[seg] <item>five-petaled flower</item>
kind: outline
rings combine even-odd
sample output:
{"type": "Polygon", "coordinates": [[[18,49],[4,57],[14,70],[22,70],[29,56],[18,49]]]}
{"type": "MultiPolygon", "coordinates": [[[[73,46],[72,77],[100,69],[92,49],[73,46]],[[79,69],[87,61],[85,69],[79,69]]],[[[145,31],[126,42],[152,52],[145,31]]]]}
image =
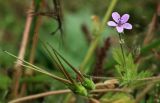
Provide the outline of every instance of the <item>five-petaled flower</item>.
{"type": "Polygon", "coordinates": [[[127,23],[128,20],[130,16],[128,15],[130,14],[126,14],[122,15],[122,17],[118,14],[120,13],[114,12],[112,13],[112,17],[114,21],[109,21],[108,24],[109,26],[116,27],[117,31],[120,33],[121,33],[125,30],[123,29],[132,29],[132,25],[129,23],[127,23]]]}

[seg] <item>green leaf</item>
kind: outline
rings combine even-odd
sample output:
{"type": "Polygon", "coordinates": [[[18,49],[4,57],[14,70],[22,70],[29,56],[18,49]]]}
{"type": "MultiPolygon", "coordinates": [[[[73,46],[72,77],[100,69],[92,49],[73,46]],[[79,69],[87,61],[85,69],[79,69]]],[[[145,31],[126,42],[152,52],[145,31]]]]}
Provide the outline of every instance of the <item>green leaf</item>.
{"type": "Polygon", "coordinates": [[[120,77],[121,85],[123,85],[130,86],[135,85],[139,83],[138,79],[141,79],[146,77],[151,76],[151,73],[147,71],[143,71],[138,73],[138,64],[135,64],[134,61],[133,57],[131,53],[127,54],[128,53],[124,52],[125,62],[125,66],[122,61],[123,61],[123,56],[120,50],[121,49],[114,49],[113,54],[113,56],[115,60],[118,64],[115,67],[117,71],[117,73],[120,75],[121,79],[120,77]]]}
{"type": "Polygon", "coordinates": [[[4,90],[8,89],[11,83],[11,79],[7,76],[2,74],[0,74],[0,89],[4,90]]]}
{"type": "Polygon", "coordinates": [[[118,48],[114,49],[112,53],[113,55],[113,57],[117,63],[121,65],[122,63],[123,65],[123,57],[121,53],[120,49],[116,49],[118,48]]]}

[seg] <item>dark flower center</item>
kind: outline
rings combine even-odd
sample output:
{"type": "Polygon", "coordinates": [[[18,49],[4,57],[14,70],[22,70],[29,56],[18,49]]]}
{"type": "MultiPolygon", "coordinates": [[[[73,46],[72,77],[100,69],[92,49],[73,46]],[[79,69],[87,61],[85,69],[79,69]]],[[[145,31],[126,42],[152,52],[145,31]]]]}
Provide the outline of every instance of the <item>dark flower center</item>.
{"type": "Polygon", "coordinates": [[[118,23],[117,23],[119,27],[123,25],[122,20],[124,19],[120,18],[118,19],[118,23]]]}

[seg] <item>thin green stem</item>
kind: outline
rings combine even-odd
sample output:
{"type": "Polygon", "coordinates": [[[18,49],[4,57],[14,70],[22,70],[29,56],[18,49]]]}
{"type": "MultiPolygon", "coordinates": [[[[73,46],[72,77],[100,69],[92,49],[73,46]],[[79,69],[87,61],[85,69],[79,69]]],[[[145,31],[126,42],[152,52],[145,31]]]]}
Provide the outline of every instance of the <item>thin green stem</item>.
{"type": "Polygon", "coordinates": [[[89,48],[83,61],[81,65],[80,66],[80,70],[85,72],[87,72],[83,70],[87,70],[85,68],[88,63],[90,60],[99,42],[101,36],[104,28],[106,24],[107,21],[109,20],[111,13],[113,10],[118,0],[112,0],[112,2],[111,2],[109,7],[105,15],[99,30],[97,31],[95,35],[96,35],[96,38],[95,39],[91,44],[89,48]]]}
{"type": "Polygon", "coordinates": [[[55,79],[64,83],[71,84],[68,80],[61,78],[50,73],[46,71],[39,69],[34,68],[31,66],[26,65],[22,64],[19,64],[25,67],[39,72],[47,75],[54,78],[55,79]]]}
{"type": "Polygon", "coordinates": [[[106,25],[106,23],[109,19],[112,12],[118,1],[119,0],[112,0],[112,1],[109,6],[108,10],[107,10],[103,19],[101,27],[102,31],[103,31],[103,30],[106,25]]]}
{"type": "MultiPolygon", "coordinates": [[[[31,68],[42,73],[49,74],[50,77],[52,75],[53,78],[60,81],[71,84],[68,80],[63,79],[50,73],[49,73],[46,71],[32,64],[21,59],[20,59],[14,55],[6,51],[4,51],[4,52],[13,57],[16,58],[21,61],[27,64],[27,65],[23,65],[30,68],[31,70],[31,68]],[[30,66],[27,66],[28,64],[30,66]]],[[[21,65],[22,65],[22,64],[21,63],[21,65]]]]}
{"type": "Polygon", "coordinates": [[[118,33],[119,37],[119,41],[122,54],[123,58],[123,67],[125,67],[126,63],[125,56],[123,48],[123,45],[121,45],[125,43],[124,42],[123,38],[122,38],[120,33],[118,33]]]}

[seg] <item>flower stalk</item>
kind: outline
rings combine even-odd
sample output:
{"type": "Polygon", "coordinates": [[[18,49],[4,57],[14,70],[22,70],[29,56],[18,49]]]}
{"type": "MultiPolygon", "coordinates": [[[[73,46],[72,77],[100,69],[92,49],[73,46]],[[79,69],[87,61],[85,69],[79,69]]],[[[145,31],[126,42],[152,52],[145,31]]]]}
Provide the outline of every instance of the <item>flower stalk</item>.
{"type": "Polygon", "coordinates": [[[113,12],[112,15],[112,17],[114,21],[108,21],[107,25],[108,23],[108,26],[115,27],[118,33],[119,37],[119,41],[122,54],[123,58],[123,67],[124,69],[126,64],[125,57],[125,56],[123,48],[124,41],[121,35],[124,31],[124,29],[132,30],[130,29],[132,29],[132,25],[129,23],[128,22],[128,21],[130,17],[130,15],[129,14],[125,14],[121,16],[120,15],[118,12],[113,12]]]}
{"type": "Polygon", "coordinates": [[[123,58],[123,68],[125,68],[126,60],[125,61],[125,56],[123,46],[124,42],[125,43],[120,33],[118,33],[119,37],[119,41],[122,54],[123,58]]]}

